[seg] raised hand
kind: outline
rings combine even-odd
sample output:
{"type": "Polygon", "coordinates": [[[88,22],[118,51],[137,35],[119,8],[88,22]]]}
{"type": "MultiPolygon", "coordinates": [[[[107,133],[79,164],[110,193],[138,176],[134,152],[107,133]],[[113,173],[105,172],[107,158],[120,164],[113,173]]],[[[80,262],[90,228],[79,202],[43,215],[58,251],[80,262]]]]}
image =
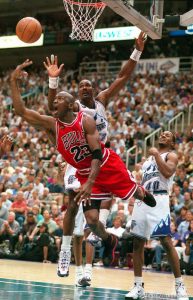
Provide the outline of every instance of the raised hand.
{"type": "Polygon", "coordinates": [[[141,31],[138,37],[135,41],[135,46],[138,51],[142,51],[144,50],[144,46],[147,39],[147,34],[141,31]]]}
{"type": "Polygon", "coordinates": [[[13,143],[13,141],[12,137],[8,136],[10,135],[7,135],[3,136],[0,140],[0,149],[2,154],[7,153],[11,150],[11,147],[13,143]]]}
{"type": "Polygon", "coordinates": [[[58,77],[61,73],[62,70],[64,66],[64,64],[61,64],[58,68],[58,60],[57,56],[51,55],[51,58],[46,57],[46,62],[43,62],[44,66],[47,70],[48,71],[48,75],[51,77],[58,77]]]}
{"type": "Polygon", "coordinates": [[[20,65],[19,64],[13,72],[12,72],[11,76],[11,80],[15,80],[22,79],[22,78],[27,76],[28,74],[27,72],[23,70],[25,68],[29,66],[33,63],[31,60],[27,59],[25,62],[20,65]]]}

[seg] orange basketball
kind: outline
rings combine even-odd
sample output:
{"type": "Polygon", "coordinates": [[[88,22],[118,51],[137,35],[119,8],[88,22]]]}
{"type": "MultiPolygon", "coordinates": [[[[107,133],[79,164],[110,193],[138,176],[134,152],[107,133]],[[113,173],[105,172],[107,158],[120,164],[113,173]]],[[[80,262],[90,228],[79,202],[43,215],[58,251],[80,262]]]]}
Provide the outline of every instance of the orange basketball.
{"type": "Polygon", "coordinates": [[[40,37],[42,32],[42,28],[40,22],[34,18],[32,17],[25,17],[18,22],[16,28],[16,34],[20,40],[26,43],[33,43],[37,41],[40,37]]]}

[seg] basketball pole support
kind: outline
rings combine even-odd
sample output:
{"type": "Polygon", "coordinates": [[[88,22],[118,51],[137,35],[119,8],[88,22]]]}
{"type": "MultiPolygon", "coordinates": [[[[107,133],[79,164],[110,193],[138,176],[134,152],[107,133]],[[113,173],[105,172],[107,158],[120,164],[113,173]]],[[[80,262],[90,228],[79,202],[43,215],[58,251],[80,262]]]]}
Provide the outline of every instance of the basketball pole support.
{"type": "Polygon", "coordinates": [[[129,5],[125,5],[122,0],[103,0],[103,2],[107,4],[110,8],[129,22],[136,26],[144,32],[151,38],[155,40],[156,39],[161,39],[162,35],[162,24],[164,21],[163,16],[163,12],[164,0],[157,0],[157,3],[158,7],[157,11],[159,11],[159,15],[156,14],[156,18],[153,19],[156,21],[156,24],[151,23],[150,21],[134,9],[129,5]]]}

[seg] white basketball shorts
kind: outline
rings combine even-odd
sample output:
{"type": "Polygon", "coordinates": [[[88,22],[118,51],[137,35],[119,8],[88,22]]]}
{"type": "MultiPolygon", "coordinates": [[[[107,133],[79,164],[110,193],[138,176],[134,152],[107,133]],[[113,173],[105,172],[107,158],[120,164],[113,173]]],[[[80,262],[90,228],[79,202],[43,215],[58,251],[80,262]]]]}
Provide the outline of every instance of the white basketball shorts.
{"type": "Polygon", "coordinates": [[[156,237],[167,236],[171,234],[170,227],[170,219],[169,198],[169,194],[160,194],[158,195],[153,195],[157,203],[155,207],[151,207],[147,206],[144,202],[137,200],[135,202],[133,212],[132,214],[131,229],[130,231],[132,235],[148,240],[148,239],[156,237]]]}

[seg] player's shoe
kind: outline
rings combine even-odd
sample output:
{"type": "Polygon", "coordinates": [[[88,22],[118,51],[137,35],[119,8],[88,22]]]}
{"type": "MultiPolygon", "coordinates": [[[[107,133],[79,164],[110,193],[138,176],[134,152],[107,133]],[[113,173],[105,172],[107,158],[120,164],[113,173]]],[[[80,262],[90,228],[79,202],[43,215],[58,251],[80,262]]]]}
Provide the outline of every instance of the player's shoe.
{"type": "Polygon", "coordinates": [[[139,299],[137,300],[145,299],[144,285],[143,283],[141,284],[134,283],[134,287],[132,289],[129,293],[125,295],[125,299],[139,299]]]}
{"type": "Polygon", "coordinates": [[[79,287],[85,287],[90,286],[90,283],[86,280],[87,279],[83,277],[83,278],[77,280],[76,282],[76,286],[79,287]]]}
{"type": "Polygon", "coordinates": [[[156,205],[156,201],[154,197],[151,193],[144,189],[145,196],[144,197],[142,201],[147,205],[151,207],[155,207],[156,205]]]}
{"type": "Polygon", "coordinates": [[[67,277],[69,274],[69,267],[71,259],[71,250],[61,250],[59,254],[58,267],[57,271],[57,275],[60,277],[67,277]]]}
{"type": "Polygon", "coordinates": [[[102,239],[91,232],[88,236],[86,240],[93,246],[99,246],[100,248],[102,239]]]}
{"type": "Polygon", "coordinates": [[[189,300],[189,298],[187,294],[185,286],[183,282],[181,282],[175,285],[176,293],[177,300],[189,300]]]}
{"type": "Polygon", "coordinates": [[[107,239],[108,240],[103,241],[104,248],[103,257],[103,265],[107,267],[111,265],[114,261],[115,257],[115,250],[118,243],[118,240],[116,236],[111,234],[110,233],[107,239]]]}

